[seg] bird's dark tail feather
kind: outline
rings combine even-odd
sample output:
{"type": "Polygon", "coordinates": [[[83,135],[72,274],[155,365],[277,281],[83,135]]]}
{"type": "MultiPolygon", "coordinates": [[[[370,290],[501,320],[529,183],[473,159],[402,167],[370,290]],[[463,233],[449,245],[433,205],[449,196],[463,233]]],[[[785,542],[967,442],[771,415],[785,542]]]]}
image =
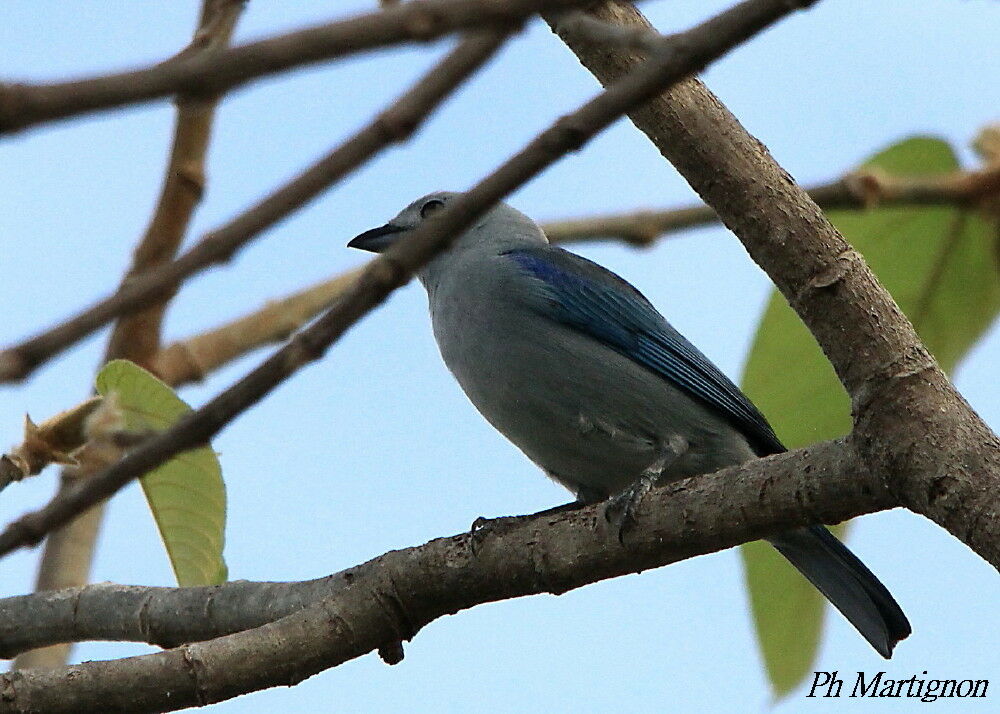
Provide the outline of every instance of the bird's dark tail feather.
{"type": "Polygon", "coordinates": [[[886,588],[851,551],[823,526],[816,525],[786,532],[769,540],[771,544],[815,586],[883,657],[890,658],[895,644],[911,634],[911,627],[900,607],[886,588]]]}

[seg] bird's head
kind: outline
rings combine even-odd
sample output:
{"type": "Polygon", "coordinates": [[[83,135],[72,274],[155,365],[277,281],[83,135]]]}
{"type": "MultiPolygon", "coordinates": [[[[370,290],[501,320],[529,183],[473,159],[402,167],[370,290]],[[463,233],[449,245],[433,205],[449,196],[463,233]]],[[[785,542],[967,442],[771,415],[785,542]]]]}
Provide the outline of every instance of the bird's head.
{"type": "MultiPolygon", "coordinates": [[[[452,243],[449,252],[471,249],[502,250],[530,243],[548,242],[540,228],[528,217],[505,203],[499,203],[478,218],[475,223],[452,243]]],[[[365,231],[350,241],[347,246],[380,254],[463,194],[455,192],[439,191],[427,195],[411,203],[385,225],[365,231]]]]}

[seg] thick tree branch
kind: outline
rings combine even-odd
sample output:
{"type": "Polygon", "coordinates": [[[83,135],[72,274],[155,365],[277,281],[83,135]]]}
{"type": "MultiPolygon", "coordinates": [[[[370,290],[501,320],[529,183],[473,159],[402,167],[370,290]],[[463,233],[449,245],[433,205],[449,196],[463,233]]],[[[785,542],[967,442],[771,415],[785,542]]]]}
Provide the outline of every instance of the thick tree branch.
{"type": "Polygon", "coordinates": [[[344,574],[357,570],[353,569],[322,578],[298,582],[268,582],[230,581],[218,586],[176,587],[143,586],[102,583],[0,599],[0,658],[11,658],[25,650],[63,642],[112,641],[142,642],[166,648],[253,628],[285,616],[336,592],[345,585],[344,574]]]}
{"type": "MultiPolygon", "coordinates": [[[[120,462],[71,491],[54,499],[41,510],[23,516],[0,533],[0,555],[34,543],[78,513],[115,493],[120,488],[181,452],[205,444],[231,420],[258,401],[303,366],[319,358],[351,326],[412,276],[417,270],[499,200],[569,152],[576,149],[623,114],[695,71],[799,6],[786,0],[749,0],[677,36],[674,48],[646,62],[570,115],[564,116],[498,169],[383,254],[376,258],[332,309],[233,386],[124,457],[120,462]]],[[[803,0],[802,7],[815,0],[803,0]]]]}
{"type": "Polygon", "coordinates": [[[581,10],[574,9],[560,12],[549,12],[555,26],[562,32],[568,32],[593,45],[607,45],[655,53],[661,51],[665,43],[670,42],[669,37],[663,35],[650,27],[627,27],[603,21],[581,10]]]}
{"type": "Polygon", "coordinates": [[[0,134],[13,132],[41,123],[94,111],[147,101],[174,94],[217,95],[247,82],[291,69],[372,49],[412,41],[429,41],[455,31],[519,24],[528,16],[540,10],[581,5],[585,0],[417,0],[399,6],[235,47],[211,56],[182,54],[151,67],[123,73],[48,85],[0,84],[0,134]]]}
{"type": "MultiPolygon", "coordinates": [[[[655,489],[644,498],[624,548],[606,526],[601,504],[558,514],[545,514],[392,552],[320,582],[303,585],[325,599],[255,629],[159,653],[108,662],[90,662],[53,671],[18,671],[0,677],[0,712],[67,712],[99,707],[101,711],[162,711],[210,703],[268,686],[287,685],[372,650],[389,639],[409,639],[433,619],[486,602],[547,592],[558,594],[592,582],[649,569],[766,536],[786,528],[818,521],[833,522],[896,505],[882,478],[856,468],[859,460],[846,442],[836,440],[655,489]]],[[[148,592],[142,601],[127,593],[102,603],[97,589],[91,602],[69,592],[46,600],[32,595],[36,617],[65,635],[70,603],[80,606],[79,622],[88,619],[91,606],[113,607],[131,601],[128,619],[147,622],[169,602],[198,623],[219,627],[194,610],[211,596],[214,613],[227,598],[258,598],[277,584],[234,583],[192,593],[166,590],[148,592]]],[[[22,618],[28,599],[0,600],[0,613],[22,618]]],[[[0,623],[5,652],[18,636],[3,616],[0,623]]],[[[140,634],[142,625],[123,623],[121,629],[140,634]]]]}
{"type": "MultiPolygon", "coordinates": [[[[764,269],[815,336],[851,396],[855,421],[853,436],[869,470],[885,477],[903,505],[936,521],[996,567],[1000,564],[1000,442],[955,390],[920,341],[913,328],[857,252],[840,235],[815,204],[769,154],[698,80],[681,82],[629,116],[740,239],[752,257],[764,269]]],[[[602,83],[611,84],[640,66],[643,58],[630,51],[599,49],[564,32],[562,38],[602,83]]],[[[601,21],[634,27],[649,27],[648,21],[630,4],[611,0],[591,10],[601,21]]]]}
{"type": "Polygon", "coordinates": [[[130,279],[115,293],[62,323],[19,344],[0,351],[0,383],[22,379],[63,350],[115,318],[157,302],[191,276],[213,265],[227,261],[249,241],[313,199],[387,146],[407,139],[442,101],[495,52],[501,40],[498,33],[483,33],[463,42],[416,85],[354,136],[314,163],[302,173],[224,225],[208,233],[193,247],[174,261],[130,279]]]}
{"type": "MultiPolygon", "coordinates": [[[[335,596],[358,578],[371,578],[382,567],[383,557],[327,577],[299,582],[230,582],[218,586],[178,588],[127,586],[110,583],[0,599],[0,657],[10,657],[27,648],[68,641],[106,640],[143,642],[164,647],[205,640],[264,625],[325,598],[335,596]]],[[[727,471],[728,475],[694,480],[649,498],[670,498],[673,514],[684,513],[687,532],[700,533],[720,525],[703,513],[697,503],[720,501],[716,508],[726,511],[733,526],[748,511],[759,512],[761,501],[790,498],[811,517],[819,518],[818,504],[825,503],[827,490],[839,492],[837,509],[866,511],[892,507],[884,491],[874,497],[869,491],[870,474],[856,474],[856,459],[841,442],[829,442],[811,447],[780,463],[760,463],[727,471]],[[729,489],[727,477],[741,484],[737,490],[729,489]]],[[[658,529],[680,523],[649,501],[645,507],[658,529]]],[[[656,555],[673,561],[683,539],[678,540],[656,555]]],[[[547,516],[538,516],[533,528],[548,524],[547,516]]],[[[630,538],[651,539],[651,534],[630,534],[630,538]]],[[[395,576],[403,582],[412,574],[400,573],[395,576]]],[[[824,517],[834,520],[839,517],[826,511],[824,517]]],[[[408,550],[418,553],[428,546],[408,550]]]]}

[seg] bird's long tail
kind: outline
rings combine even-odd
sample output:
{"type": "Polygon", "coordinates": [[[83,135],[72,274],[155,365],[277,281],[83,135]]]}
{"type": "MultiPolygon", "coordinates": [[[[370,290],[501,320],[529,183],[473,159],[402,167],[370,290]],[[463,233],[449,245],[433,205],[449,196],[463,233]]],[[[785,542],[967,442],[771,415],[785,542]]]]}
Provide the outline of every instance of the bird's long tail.
{"type": "Polygon", "coordinates": [[[848,620],[873,647],[885,658],[891,657],[894,646],[911,633],[911,627],[900,607],[886,588],[866,566],[840,541],[823,526],[816,525],[789,531],[770,539],[771,544],[815,586],[848,620]]]}

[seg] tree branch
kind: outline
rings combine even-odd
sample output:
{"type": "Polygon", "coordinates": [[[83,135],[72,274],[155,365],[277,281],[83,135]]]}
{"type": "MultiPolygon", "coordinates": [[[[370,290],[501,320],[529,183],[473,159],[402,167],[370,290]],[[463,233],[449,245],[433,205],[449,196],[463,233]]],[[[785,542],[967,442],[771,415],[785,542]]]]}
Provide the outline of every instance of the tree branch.
{"type": "MultiPolygon", "coordinates": [[[[132,264],[123,279],[123,284],[133,280],[140,274],[172,260],[186,232],[192,216],[205,190],[205,159],[218,97],[193,98],[181,96],[178,101],[173,141],[159,200],[146,230],[135,249],[132,264]]],[[[160,300],[142,310],[125,315],[116,323],[109,340],[105,361],[118,358],[127,359],[145,367],[159,348],[161,324],[168,294],[160,300]]],[[[206,0],[202,9],[200,22],[192,43],[180,56],[189,57],[211,56],[223,50],[228,44],[244,4],[242,0],[206,0]]]]}
{"type": "MultiPolygon", "coordinates": [[[[861,169],[836,180],[804,189],[811,199],[825,211],[847,209],[936,205],[972,208],[987,207],[988,202],[1000,199],[1000,167],[991,167],[981,170],[924,176],[898,176],[861,169]]],[[[619,239],[634,245],[646,246],[674,232],[719,222],[719,215],[711,208],[703,203],[670,209],[641,211],[620,214],[554,221],[544,224],[543,228],[552,242],[619,239]]]]}
{"type": "Polygon", "coordinates": [[[560,32],[567,32],[594,45],[608,45],[654,53],[662,51],[665,45],[671,40],[651,27],[626,27],[603,21],[581,10],[574,9],[560,12],[550,11],[549,15],[560,32]]]}
{"type": "Polygon", "coordinates": [[[346,272],[285,297],[269,301],[260,309],[208,331],[174,342],[160,350],[151,361],[151,370],[164,381],[174,387],[202,380],[210,372],[259,347],[284,340],[314,317],[326,309],[358,279],[361,271],[357,269],[346,272]]]}
{"type": "MultiPolygon", "coordinates": [[[[66,494],[60,495],[43,508],[11,523],[0,535],[0,556],[34,543],[84,509],[114,494],[118,489],[181,452],[205,444],[228,423],[303,366],[319,358],[353,324],[381,302],[491,206],[570,151],[576,149],[623,114],[646,101],[675,82],[692,73],[793,10],[799,4],[783,0],[749,0],[675,37],[675,48],[643,64],[572,114],[563,117],[489,176],[370,263],[360,277],[329,311],[242,379],[196,411],[187,414],[170,429],[154,437],[107,470],[66,494]]],[[[815,0],[804,0],[801,5],[808,6],[815,0]]]]}
{"type": "Polygon", "coordinates": [[[262,232],[304,205],[390,144],[405,141],[444,99],[494,53],[501,41],[496,33],[483,33],[465,41],[408,92],[351,138],[314,163],[302,173],[224,225],[204,235],[198,243],[175,261],[136,276],[122,285],[118,291],[62,323],[19,344],[0,351],[0,383],[22,379],[60,352],[115,318],[155,303],[180,285],[182,281],[212,265],[228,261],[243,246],[262,232]]]}
{"type": "MultiPolygon", "coordinates": [[[[107,662],[90,662],[53,671],[18,671],[0,677],[0,711],[70,712],[99,707],[101,711],[162,711],[207,704],[269,686],[288,685],[374,649],[387,640],[412,638],[422,627],[441,616],[487,602],[547,592],[559,594],[592,582],[657,567],[773,534],[781,529],[818,521],[833,522],[896,505],[882,478],[857,468],[859,460],[846,441],[833,441],[657,488],[645,495],[624,548],[606,526],[601,504],[558,514],[545,514],[429,542],[421,546],[392,552],[311,585],[311,595],[324,598],[275,622],[224,637],[163,652],[107,662]]],[[[259,598],[277,584],[232,583],[214,588],[151,591],[141,601],[128,591],[105,602],[83,600],[75,593],[0,601],[0,639],[6,652],[21,633],[9,624],[8,616],[23,618],[29,603],[46,627],[65,632],[73,623],[59,623],[72,603],[80,606],[78,626],[91,618],[90,606],[116,607],[126,601],[146,612],[147,622],[170,601],[195,623],[218,629],[198,606],[211,600],[214,613],[227,598],[259,598]]],[[[123,623],[125,629],[140,634],[134,624],[123,623]]],[[[128,619],[142,618],[133,610],[128,619]]]]}
{"type": "Polygon", "coordinates": [[[48,85],[0,84],[0,134],[9,133],[42,123],[99,110],[104,110],[175,94],[211,96],[222,93],[247,82],[291,69],[372,49],[412,41],[429,41],[455,31],[519,24],[528,16],[540,10],[579,5],[585,0],[418,0],[391,8],[238,46],[212,56],[181,54],[171,59],[140,70],[48,85]]]}
{"type": "MultiPolygon", "coordinates": [[[[209,703],[266,686],[289,684],[390,641],[410,637],[434,618],[489,600],[541,592],[559,593],[588,582],[636,571],[760,537],[800,524],[835,521],[902,503],[915,510],[926,509],[996,566],[1000,566],[997,511],[998,442],[941,374],[908,323],[857,256],[767,154],[698,82],[690,81],[634,113],[637,124],[662,122],[649,133],[677,153],[681,170],[741,238],[817,336],[854,399],[856,425],[851,437],[655,489],[645,499],[625,550],[606,534],[599,506],[539,517],[509,527],[434,541],[418,548],[394,552],[343,574],[343,586],[329,598],[263,627],[165,652],[110,662],[89,663],[53,672],[17,672],[0,678],[0,707],[14,711],[72,711],[98,707],[106,711],[160,710],[209,703]]],[[[446,230],[470,219],[455,209],[441,213],[418,238],[372,264],[338,307],[357,299],[356,314],[368,308],[359,294],[368,279],[385,294],[423,259],[446,241],[446,230]]],[[[592,61],[609,73],[635,70],[612,68],[612,54],[592,61]]],[[[470,201],[461,207],[470,215],[479,209],[470,201]]],[[[479,185],[481,195],[501,189],[479,185]]],[[[326,346],[315,341],[308,345],[320,353],[326,346]]]]}
{"type": "Polygon", "coordinates": [[[356,572],[356,567],[330,576],[299,582],[268,582],[230,581],[217,586],[175,587],[142,586],[102,583],[0,599],[0,658],[11,658],[25,650],[63,642],[110,641],[142,642],[166,648],[253,628],[288,615],[338,591],[346,584],[345,574],[356,572]]]}
{"type": "MultiPolygon", "coordinates": [[[[681,82],[629,116],[733,231],[813,333],[852,398],[855,427],[852,434],[869,470],[884,477],[903,505],[936,521],[996,567],[1000,564],[1000,442],[948,381],[901,312],[858,254],[827,220],[819,208],[699,80],[681,82]]],[[[596,48],[564,32],[562,38],[602,83],[611,84],[641,66],[642,58],[632,52],[596,48]]],[[[591,10],[599,20],[634,27],[650,27],[645,18],[631,5],[611,0],[591,10]]]]}

